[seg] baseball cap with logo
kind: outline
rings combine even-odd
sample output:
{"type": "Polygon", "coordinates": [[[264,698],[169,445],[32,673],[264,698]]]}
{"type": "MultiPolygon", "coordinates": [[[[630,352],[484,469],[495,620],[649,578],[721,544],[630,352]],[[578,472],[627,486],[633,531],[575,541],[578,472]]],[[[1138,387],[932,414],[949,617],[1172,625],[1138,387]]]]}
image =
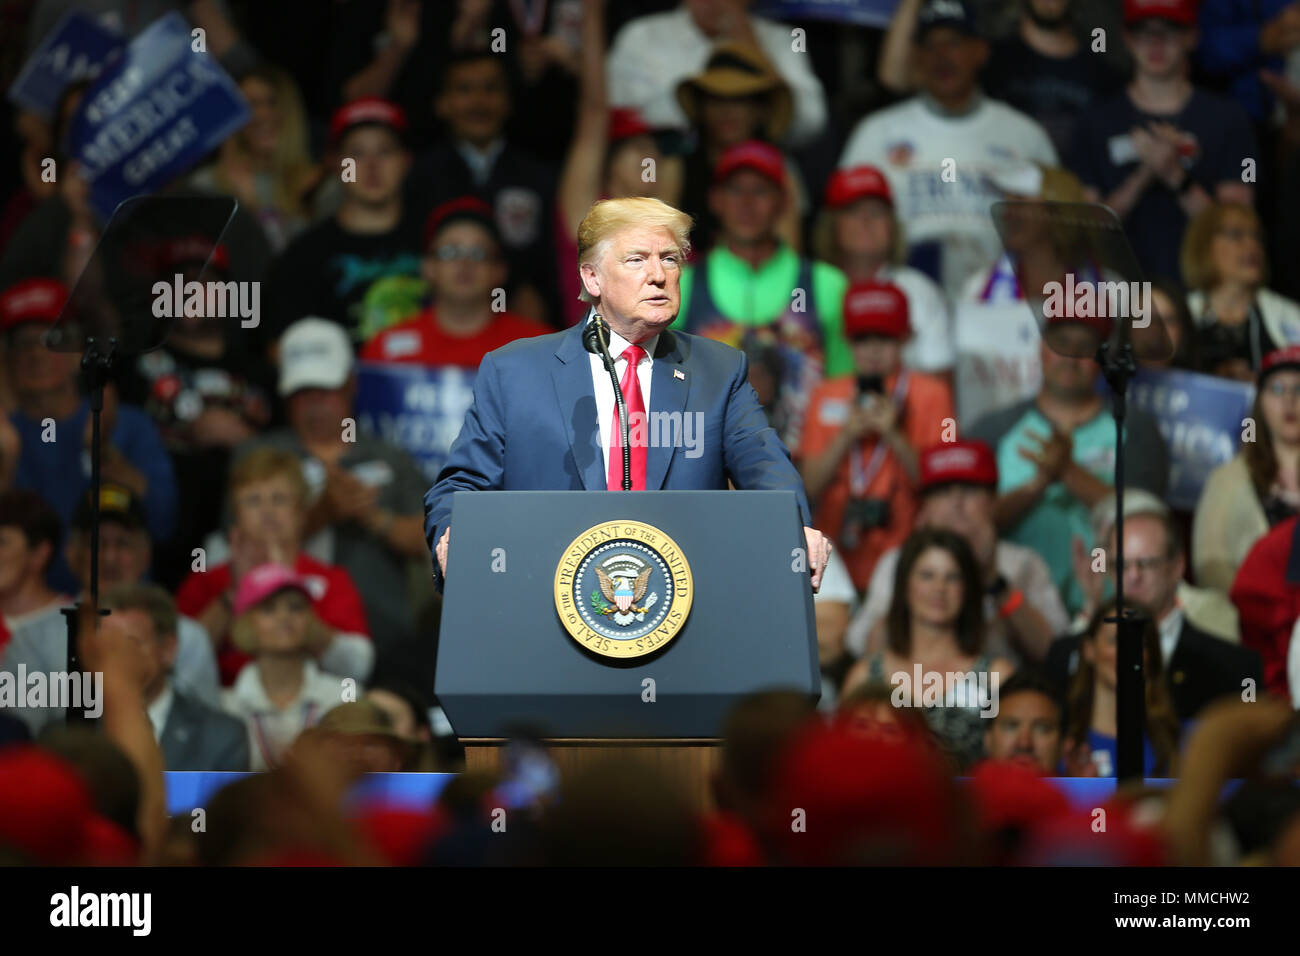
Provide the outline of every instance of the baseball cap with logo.
{"type": "Polygon", "coordinates": [[[927,0],[918,13],[916,39],[918,43],[924,40],[930,30],[941,27],[947,27],[969,36],[976,35],[974,16],[965,0],[927,0]]]}
{"type": "Polygon", "coordinates": [[[874,198],[881,199],[892,207],[894,203],[891,189],[886,179],[877,167],[867,165],[837,170],[829,179],[825,193],[825,204],[830,208],[841,208],[864,198],[874,198]]]}
{"type": "Polygon", "coordinates": [[[934,446],[922,452],[920,458],[920,490],[924,492],[938,486],[955,483],[968,484],[996,488],[998,481],[998,469],[993,451],[986,443],[976,440],[962,440],[934,446]]]}
{"type": "MultiPolygon", "coordinates": [[[[117,483],[105,483],[101,485],[99,497],[100,522],[114,522],[132,530],[137,530],[147,526],[147,517],[139,498],[129,489],[117,483]]],[[[79,503],[73,519],[73,528],[83,532],[90,531],[93,519],[93,490],[88,490],[79,503]]]]}
{"type": "Polygon", "coordinates": [[[330,126],[330,143],[335,146],[349,130],[362,125],[378,125],[388,127],[401,138],[406,132],[407,122],[404,110],[395,104],[381,98],[372,96],[359,98],[343,105],[333,115],[330,126]]]}
{"type": "Polygon", "coordinates": [[[721,182],[737,171],[743,169],[750,169],[762,175],[780,187],[785,187],[785,166],[783,157],[780,151],[770,144],[757,140],[749,140],[730,147],[723,152],[715,167],[714,176],[714,183],[721,182]]]}
{"type": "Polygon", "coordinates": [[[282,590],[291,589],[299,591],[310,600],[311,593],[305,580],[290,567],[276,563],[268,563],[259,566],[246,573],[240,580],[233,606],[233,613],[237,616],[282,590]]]}
{"type": "Polygon", "coordinates": [[[843,308],[844,334],[850,340],[868,336],[880,336],[905,340],[911,334],[908,303],[905,294],[895,284],[872,281],[853,283],[845,293],[843,308]]]}
{"type": "Polygon", "coordinates": [[[1197,7],[1196,0],[1124,0],[1124,24],[1128,26],[1151,19],[1160,19],[1183,26],[1194,26],[1197,18],[1197,7]]]}
{"type": "Polygon", "coordinates": [[[337,388],[345,383],[352,371],[354,359],[353,349],[345,330],[336,323],[316,317],[308,317],[293,323],[284,333],[280,341],[280,370],[278,391],[281,396],[286,396],[305,388],[337,388]]]}
{"type": "Polygon", "coordinates": [[[46,278],[32,278],[20,281],[8,287],[0,296],[0,330],[6,331],[18,325],[28,322],[54,323],[58,318],[67,298],[67,289],[60,281],[46,278]]]}

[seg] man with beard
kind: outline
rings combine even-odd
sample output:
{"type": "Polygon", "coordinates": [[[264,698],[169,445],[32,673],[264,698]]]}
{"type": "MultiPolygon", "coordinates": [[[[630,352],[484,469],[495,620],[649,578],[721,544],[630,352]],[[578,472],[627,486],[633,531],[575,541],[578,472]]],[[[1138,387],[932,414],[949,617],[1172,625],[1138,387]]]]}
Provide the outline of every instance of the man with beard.
{"type": "Polygon", "coordinates": [[[1041,675],[1027,668],[1020,668],[999,689],[997,715],[990,720],[985,733],[984,748],[988,759],[1020,763],[1044,775],[1058,775],[1062,754],[1064,712],[1057,688],[1041,675]]]}

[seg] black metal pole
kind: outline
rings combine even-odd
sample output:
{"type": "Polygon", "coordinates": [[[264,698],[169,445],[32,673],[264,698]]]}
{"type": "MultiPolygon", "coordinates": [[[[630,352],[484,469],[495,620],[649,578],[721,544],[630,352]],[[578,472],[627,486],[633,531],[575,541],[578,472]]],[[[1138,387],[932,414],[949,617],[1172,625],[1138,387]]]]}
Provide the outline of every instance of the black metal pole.
{"type": "Polygon", "coordinates": [[[1145,617],[1125,609],[1123,589],[1124,561],[1123,529],[1124,453],[1124,426],[1128,383],[1137,370],[1130,344],[1124,341],[1119,355],[1112,355],[1108,344],[1101,345],[1098,358],[1111,391],[1112,410],[1116,431],[1115,475],[1114,482],[1116,501],[1115,524],[1116,548],[1113,564],[1115,573],[1117,614],[1112,620],[1116,623],[1117,654],[1116,775],[1119,781],[1140,780],[1144,775],[1145,686],[1143,663],[1142,636],[1145,617]]]}
{"type": "MultiPolygon", "coordinates": [[[[82,365],[86,378],[91,416],[91,504],[89,600],[92,608],[98,608],[99,586],[99,562],[101,462],[101,432],[104,389],[116,341],[110,338],[105,349],[93,337],[87,339],[82,365]]],[[[69,675],[77,674],[82,670],[78,646],[80,615],[80,604],[63,610],[67,632],[66,670],[69,675]]],[[[66,723],[70,725],[90,722],[83,711],[68,707],[66,711],[66,723]]]]}

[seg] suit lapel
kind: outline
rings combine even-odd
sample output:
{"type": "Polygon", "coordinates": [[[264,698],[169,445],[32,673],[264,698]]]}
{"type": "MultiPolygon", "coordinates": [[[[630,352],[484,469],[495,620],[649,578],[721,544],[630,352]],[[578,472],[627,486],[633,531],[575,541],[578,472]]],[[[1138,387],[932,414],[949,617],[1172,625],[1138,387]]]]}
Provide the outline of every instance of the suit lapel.
{"type": "Polygon", "coordinates": [[[671,331],[666,330],[660,334],[652,368],[652,382],[650,396],[650,420],[647,424],[647,440],[650,444],[647,450],[646,490],[661,490],[678,441],[674,441],[667,447],[661,447],[650,439],[656,432],[650,427],[656,413],[667,413],[666,421],[672,424],[659,430],[659,434],[679,437],[676,427],[679,422],[684,432],[686,425],[683,413],[690,388],[690,379],[685,368],[684,357],[681,350],[682,338],[671,331]]]}
{"type": "Polygon", "coordinates": [[[574,459],[587,491],[606,490],[607,484],[602,449],[597,436],[598,425],[589,354],[582,345],[581,338],[584,322],[572,328],[561,340],[555,352],[557,362],[551,369],[559,410],[574,459]]]}

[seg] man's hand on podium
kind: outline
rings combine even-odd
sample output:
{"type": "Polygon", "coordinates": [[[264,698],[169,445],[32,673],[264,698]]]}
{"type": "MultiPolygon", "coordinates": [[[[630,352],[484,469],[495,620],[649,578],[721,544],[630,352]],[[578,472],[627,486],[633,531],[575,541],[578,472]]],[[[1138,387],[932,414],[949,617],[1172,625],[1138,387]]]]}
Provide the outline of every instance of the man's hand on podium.
{"type": "Polygon", "coordinates": [[[808,553],[812,587],[815,594],[819,589],[823,573],[827,564],[832,547],[829,539],[818,530],[805,526],[804,530],[808,553]]]}
{"type": "Polygon", "coordinates": [[[448,527],[440,538],[435,548],[435,552],[441,571],[445,579],[449,540],[450,527],[448,527]]]}

